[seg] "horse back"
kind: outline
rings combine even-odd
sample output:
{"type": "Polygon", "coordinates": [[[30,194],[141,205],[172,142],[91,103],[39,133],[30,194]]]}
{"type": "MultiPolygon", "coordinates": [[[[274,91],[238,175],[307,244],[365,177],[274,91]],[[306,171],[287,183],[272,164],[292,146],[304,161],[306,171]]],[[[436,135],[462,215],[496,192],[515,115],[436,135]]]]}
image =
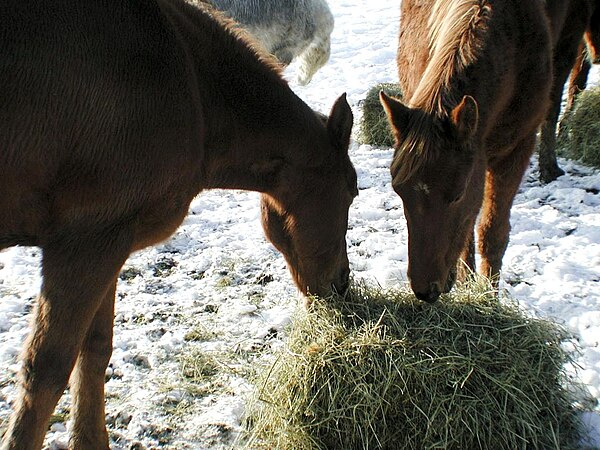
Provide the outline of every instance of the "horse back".
{"type": "MultiPolygon", "coordinates": [[[[488,0],[482,3],[474,0],[473,4],[489,5],[490,9],[489,20],[481,34],[482,38],[475,51],[476,57],[464,67],[458,67],[453,77],[452,87],[446,93],[448,98],[462,99],[462,94],[468,94],[476,98],[479,105],[479,138],[497,149],[512,149],[514,143],[537,128],[547,108],[551,73],[550,35],[544,11],[544,2],[536,0],[525,2],[518,0],[488,0]]],[[[429,82],[422,77],[431,61],[429,31],[429,19],[434,3],[447,0],[403,0],[400,23],[401,27],[398,52],[398,65],[400,84],[404,97],[410,100],[422,82],[429,82]]]]}
{"type": "Polygon", "coordinates": [[[192,74],[178,35],[157,2],[134,0],[124,2],[64,0],[59,2],[16,0],[6,0],[0,6],[0,15],[3,19],[0,37],[0,247],[18,244],[42,245],[54,232],[75,227],[91,227],[125,220],[158,221],[161,216],[181,215],[198,187],[197,174],[191,168],[199,165],[201,158],[201,107],[191,82],[192,74]]]}

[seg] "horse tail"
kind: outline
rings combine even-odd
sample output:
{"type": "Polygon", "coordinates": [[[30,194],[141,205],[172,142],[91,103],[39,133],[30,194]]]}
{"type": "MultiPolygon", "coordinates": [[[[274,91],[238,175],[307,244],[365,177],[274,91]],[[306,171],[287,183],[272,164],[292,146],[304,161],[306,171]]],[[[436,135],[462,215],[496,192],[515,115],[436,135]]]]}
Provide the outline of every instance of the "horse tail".
{"type": "Polygon", "coordinates": [[[299,57],[298,82],[301,86],[309,83],[316,72],[327,63],[331,52],[331,36],[334,26],[334,18],[325,0],[315,0],[317,10],[315,15],[316,23],[315,33],[312,40],[299,57]]]}

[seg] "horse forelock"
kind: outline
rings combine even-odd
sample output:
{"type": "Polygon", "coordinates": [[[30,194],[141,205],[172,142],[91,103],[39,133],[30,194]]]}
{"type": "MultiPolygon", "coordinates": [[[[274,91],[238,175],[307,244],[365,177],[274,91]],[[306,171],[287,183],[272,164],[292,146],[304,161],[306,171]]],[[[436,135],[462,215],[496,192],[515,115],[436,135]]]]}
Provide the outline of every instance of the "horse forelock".
{"type": "Polygon", "coordinates": [[[424,165],[437,157],[438,150],[435,144],[438,140],[438,133],[434,123],[423,111],[416,110],[406,131],[406,135],[402,135],[402,130],[398,130],[400,135],[397,137],[396,148],[391,168],[394,185],[403,184],[413,177],[424,165]]]}
{"type": "Polygon", "coordinates": [[[426,68],[416,89],[409,103],[410,107],[422,113],[414,114],[405,135],[398,140],[392,168],[395,183],[404,183],[428,162],[438,157],[439,147],[436,143],[439,132],[433,119],[446,120],[451,109],[460,101],[453,89],[452,82],[463,73],[465,68],[477,59],[491,14],[491,6],[487,0],[435,0],[428,23],[429,31],[428,35],[430,55],[426,68]]]}

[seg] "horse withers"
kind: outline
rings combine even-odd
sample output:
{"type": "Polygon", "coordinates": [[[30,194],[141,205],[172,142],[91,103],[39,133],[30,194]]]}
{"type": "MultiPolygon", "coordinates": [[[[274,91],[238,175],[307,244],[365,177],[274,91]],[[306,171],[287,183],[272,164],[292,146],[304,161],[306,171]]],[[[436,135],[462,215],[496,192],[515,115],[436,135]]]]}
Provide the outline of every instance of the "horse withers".
{"type": "Polygon", "coordinates": [[[553,76],[550,106],[541,130],[539,149],[539,161],[540,181],[549,183],[565,173],[559,166],[556,157],[556,136],[558,119],[560,114],[564,87],[568,79],[566,111],[570,110],[578,93],[585,88],[588,73],[590,69],[590,63],[600,63],[600,0],[546,0],[546,9],[550,24],[553,47],[553,76]]]}
{"type": "Polygon", "coordinates": [[[2,450],[40,450],[50,415],[70,379],[72,428],[70,450],[105,450],[109,448],[104,409],[104,374],[111,354],[116,280],[121,267],[130,253],[168,238],[183,220],[193,197],[206,188],[251,189],[262,193],[262,220],[266,235],[285,256],[295,283],[303,293],[325,296],[347,288],[349,267],[345,239],[349,206],[357,193],[356,174],[347,154],[353,115],[343,95],[336,101],[327,120],[304,104],[291,90],[269,57],[257,54],[216,11],[193,7],[181,0],[78,1],[43,2],[7,0],[0,4],[0,16],[4,18],[0,33],[0,249],[16,245],[40,246],[42,253],[42,285],[22,360],[20,391],[2,443],[2,450]]]}
{"type": "Polygon", "coordinates": [[[253,36],[257,43],[263,47],[267,52],[275,56],[283,66],[288,66],[296,57],[300,61],[297,80],[300,85],[305,85],[309,83],[316,72],[327,63],[330,56],[331,40],[330,36],[334,27],[334,18],[325,0],[189,0],[193,1],[208,1],[227,14],[236,21],[253,36]]]}
{"type": "Polygon", "coordinates": [[[509,238],[511,205],[534,148],[536,133],[547,109],[551,80],[551,40],[542,0],[403,0],[401,7],[400,32],[397,62],[401,89],[408,106],[382,93],[381,100],[388,115],[396,140],[391,170],[393,188],[402,198],[408,229],[409,277],[412,288],[418,298],[431,302],[453,287],[460,257],[471,270],[475,269],[474,228],[478,216],[478,243],[483,274],[497,280],[509,238]]]}

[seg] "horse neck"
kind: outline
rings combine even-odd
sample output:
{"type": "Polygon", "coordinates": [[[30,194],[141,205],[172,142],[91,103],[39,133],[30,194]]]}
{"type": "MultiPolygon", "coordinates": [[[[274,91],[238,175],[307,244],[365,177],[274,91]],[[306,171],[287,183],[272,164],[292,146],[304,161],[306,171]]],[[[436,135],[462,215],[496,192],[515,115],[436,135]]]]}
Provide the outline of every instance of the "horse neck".
{"type": "Polygon", "coordinates": [[[225,112],[221,117],[213,116],[206,121],[207,132],[204,147],[204,188],[237,189],[265,192],[272,192],[279,180],[277,174],[284,163],[300,170],[310,165],[319,163],[319,153],[311,155],[310,150],[320,148],[318,141],[319,137],[314,135],[320,129],[314,126],[312,134],[304,116],[282,108],[279,112],[270,112],[268,121],[258,120],[254,123],[249,123],[246,117],[237,110],[225,112]]]}
{"type": "Polygon", "coordinates": [[[167,7],[174,5],[178,12],[170,17],[175,22],[193,67],[192,82],[197,90],[201,114],[203,141],[201,188],[218,188],[252,190],[263,192],[267,191],[271,182],[264,173],[279,160],[298,165],[319,157],[299,150],[300,143],[304,143],[306,148],[319,148],[309,144],[323,138],[324,130],[314,112],[294,94],[279,72],[276,62],[254,49],[248,37],[232,28],[232,24],[213,10],[206,14],[183,2],[169,2],[167,7]]]}
{"type": "Polygon", "coordinates": [[[284,80],[267,65],[257,63],[253,56],[246,67],[238,67],[239,58],[234,58],[233,65],[224,64],[218,65],[219,72],[200,84],[211,87],[203,90],[201,104],[207,105],[203,119],[205,132],[204,141],[204,166],[205,188],[239,189],[266,192],[271,188],[274,181],[272,174],[278,164],[284,161],[298,169],[319,162],[321,155],[320,149],[326,136],[324,127],[315,113],[295,95],[284,80]]]}
{"type": "Polygon", "coordinates": [[[490,15],[490,7],[485,1],[471,0],[463,0],[455,2],[448,0],[435,0],[432,9],[419,8],[414,12],[420,16],[416,21],[420,27],[427,28],[427,42],[418,42],[417,46],[424,50],[419,53],[427,61],[410,98],[410,105],[435,115],[444,116],[460,102],[464,93],[474,94],[469,90],[477,85],[466,72],[474,69],[480,72],[481,61],[488,38],[488,23],[490,15]]]}

